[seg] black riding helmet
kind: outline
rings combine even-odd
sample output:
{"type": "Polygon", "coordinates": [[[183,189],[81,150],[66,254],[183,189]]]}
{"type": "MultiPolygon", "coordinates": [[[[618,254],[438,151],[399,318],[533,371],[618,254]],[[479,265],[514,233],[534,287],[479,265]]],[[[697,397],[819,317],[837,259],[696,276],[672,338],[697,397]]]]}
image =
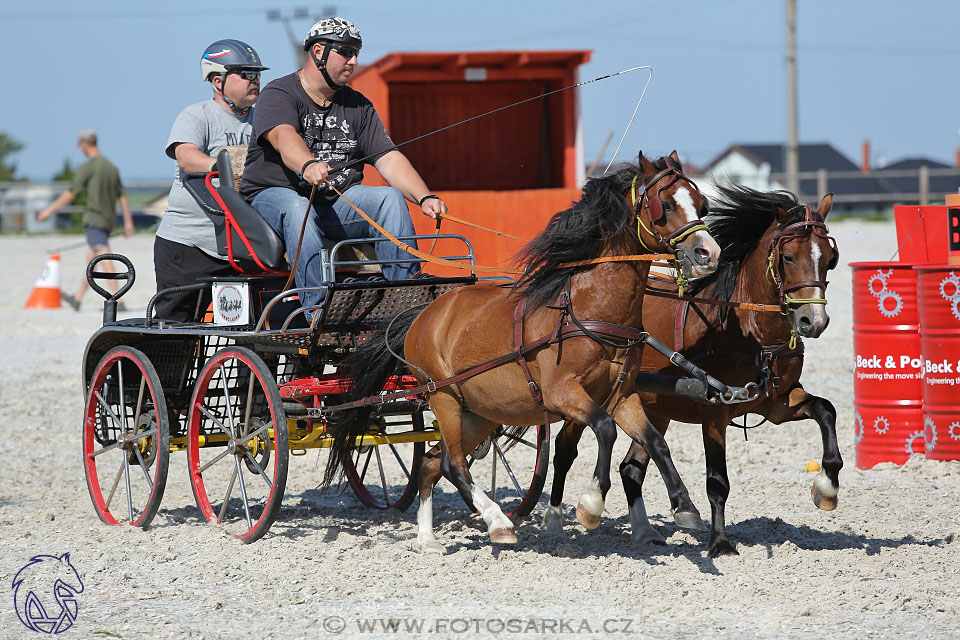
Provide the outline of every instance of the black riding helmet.
{"type": "MultiPolygon", "coordinates": [[[[258,71],[268,70],[268,67],[262,65],[259,55],[251,46],[239,40],[233,39],[223,39],[213,43],[206,48],[201,58],[201,77],[204,82],[211,81],[211,76],[219,75],[224,83],[227,75],[233,71],[245,70],[258,71]]],[[[235,113],[244,114],[247,110],[238,109],[231,100],[224,95],[221,90],[219,94],[235,113]]]]}
{"type": "Polygon", "coordinates": [[[360,33],[353,23],[340,17],[332,17],[323,19],[312,26],[304,41],[304,50],[309,52],[310,56],[328,84],[333,89],[337,89],[341,86],[336,84],[329,75],[326,69],[327,60],[333,44],[341,44],[355,49],[359,51],[362,47],[362,39],[360,33]],[[312,50],[312,44],[318,41],[325,41],[326,43],[321,57],[318,59],[312,50]]]}

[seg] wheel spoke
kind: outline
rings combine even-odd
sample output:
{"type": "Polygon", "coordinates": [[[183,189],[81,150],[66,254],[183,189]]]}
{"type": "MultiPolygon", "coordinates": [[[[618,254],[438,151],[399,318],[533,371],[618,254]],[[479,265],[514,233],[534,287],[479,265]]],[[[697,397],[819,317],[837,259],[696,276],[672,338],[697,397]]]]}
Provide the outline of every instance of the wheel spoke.
{"type": "Polygon", "coordinates": [[[247,442],[261,434],[267,432],[272,423],[269,423],[262,426],[252,433],[245,435],[243,438],[236,441],[238,446],[243,445],[245,446],[247,442]]]}
{"type": "Polygon", "coordinates": [[[407,479],[410,480],[410,474],[397,449],[394,444],[390,444],[389,446],[407,479]]]}
{"type": "MultiPolygon", "coordinates": [[[[227,376],[223,365],[220,366],[221,379],[227,414],[228,419],[231,431],[235,428],[236,425],[233,416],[233,411],[232,400],[229,392],[227,376]]],[[[237,434],[231,433],[231,440],[237,434]]]]}
{"type": "Polygon", "coordinates": [[[241,493],[245,515],[248,528],[252,528],[253,524],[250,514],[249,501],[246,490],[244,478],[240,464],[240,457],[235,457],[236,471],[238,477],[241,493]]]}
{"type": "Polygon", "coordinates": [[[512,441],[509,447],[505,447],[504,451],[510,451],[508,450],[517,444],[522,444],[528,447],[533,449],[537,449],[538,445],[527,440],[519,436],[508,432],[501,433],[501,436],[512,441]]]}
{"type": "Polygon", "coordinates": [[[253,402],[252,402],[254,386],[256,379],[256,377],[251,370],[247,395],[245,412],[243,426],[243,435],[246,436],[250,426],[250,420],[253,402]]]}
{"type": "Polygon", "coordinates": [[[114,480],[111,490],[105,503],[105,509],[109,512],[109,507],[113,497],[117,488],[124,469],[123,464],[121,463],[114,480]]]}
{"type": "MultiPolygon", "coordinates": [[[[359,476],[362,483],[364,481],[367,469],[371,459],[373,450],[372,448],[367,451],[366,455],[366,459],[364,464],[363,469],[359,476]]],[[[362,453],[358,449],[358,462],[362,453]]]]}
{"type": "Polygon", "coordinates": [[[88,453],[89,457],[93,458],[101,454],[119,447],[123,444],[122,440],[109,445],[108,445],[101,449],[96,451],[89,454],[88,453]]]}
{"type": "Polygon", "coordinates": [[[224,500],[219,513],[218,518],[221,523],[224,521],[226,511],[238,473],[238,467],[235,466],[230,479],[224,499],[224,500]]]}
{"type": "Polygon", "coordinates": [[[133,450],[134,450],[139,465],[142,470],[151,492],[153,491],[153,483],[150,477],[148,472],[147,467],[141,454],[138,446],[134,446],[133,450]]]}
{"type": "Polygon", "coordinates": [[[135,426],[141,411],[142,406],[143,396],[146,384],[146,378],[141,375],[141,379],[138,394],[135,412],[134,411],[133,418],[135,422],[135,426]]]}
{"type": "Polygon", "coordinates": [[[128,455],[124,452],[123,456],[124,472],[127,496],[127,501],[129,520],[130,524],[134,523],[133,510],[131,488],[129,461],[128,455]]]}
{"type": "Polygon", "coordinates": [[[204,465],[199,468],[198,471],[201,474],[209,468],[221,460],[230,453],[229,449],[224,448],[224,450],[211,460],[204,465]]]}
{"type": "Polygon", "coordinates": [[[268,488],[272,491],[273,485],[269,478],[266,475],[262,467],[257,461],[248,451],[244,451],[246,456],[256,469],[257,472],[263,479],[266,483],[268,488]]]}
{"type": "MultiPolygon", "coordinates": [[[[108,413],[114,422],[119,431],[123,431],[120,419],[113,410],[103,399],[99,391],[95,391],[94,394],[102,409],[108,413]]],[[[103,391],[105,395],[107,391],[105,382],[103,391]]]]}
{"type": "Polygon", "coordinates": [[[496,479],[497,473],[496,455],[491,456],[492,461],[491,482],[491,500],[496,502],[497,483],[496,479]]]}
{"type": "Polygon", "coordinates": [[[201,412],[208,418],[226,435],[227,435],[231,442],[235,440],[234,436],[226,426],[215,416],[206,409],[203,405],[199,405],[198,407],[201,412]]]}
{"type": "Polygon", "coordinates": [[[495,440],[493,444],[496,454],[500,457],[503,464],[519,495],[523,496],[524,492],[516,478],[503,452],[495,440]]]}
{"type": "Polygon", "coordinates": [[[385,505],[390,503],[389,495],[382,459],[380,454],[379,447],[374,447],[374,451],[376,455],[381,483],[383,490],[385,505]]]}
{"type": "Polygon", "coordinates": [[[118,362],[117,371],[118,369],[119,394],[118,392],[119,397],[121,421],[121,431],[124,436],[128,435],[126,427],[127,420],[125,398],[122,360],[118,362]]]}

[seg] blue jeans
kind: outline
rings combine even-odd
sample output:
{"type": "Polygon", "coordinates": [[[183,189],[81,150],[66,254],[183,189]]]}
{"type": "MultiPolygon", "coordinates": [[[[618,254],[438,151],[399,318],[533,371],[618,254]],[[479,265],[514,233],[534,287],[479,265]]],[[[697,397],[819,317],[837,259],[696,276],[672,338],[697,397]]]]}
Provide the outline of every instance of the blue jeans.
{"type": "MultiPolygon", "coordinates": [[[[299,261],[294,278],[297,287],[312,287],[320,285],[323,279],[320,255],[324,237],[333,241],[377,237],[381,235],[347,203],[339,197],[332,205],[314,204],[304,232],[299,261]]],[[[293,261],[308,201],[291,188],[272,187],[259,192],[251,203],[274,230],[284,238],[289,260],[293,261]]],[[[394,236],[412,236],[416,232],[402,193],[391,187],[375,187],[355,185],[345,191],[343,195],[394,236]]],[[[382,264],[383,275],[390,280],[407,280],[419,271],[419,264],[393,264],[382,264]]],[[[374,244],[379,259],[386,261],[408,259],[414,257],[389,242],[380,242],[374,244]]],[[[316,305],[324,298],[323,292],[314,291],[299,294],[303,306],[316,305]]],[[[410,246],[416,247],[416,242],[409,242],[410,246]]]]}

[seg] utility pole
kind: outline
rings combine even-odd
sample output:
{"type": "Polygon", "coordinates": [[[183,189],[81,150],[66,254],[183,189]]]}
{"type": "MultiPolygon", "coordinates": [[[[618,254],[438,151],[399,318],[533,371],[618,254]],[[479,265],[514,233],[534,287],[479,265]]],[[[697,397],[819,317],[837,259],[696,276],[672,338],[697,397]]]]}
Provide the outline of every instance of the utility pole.
{"type": "Polygon", "coordinates": [[[796,0],[786,0],[786,36],[787,116],[786,173],[787,189],[800,197],[799,166],[797,90],[796,65],[796,0]]]}
{"type": "MultiPolygon", "coordinates": [[[[294,52],[298,67],[302,67],[305,62],[307,54],[303,49],[303,38],[304,34],[297,36],[292,28],[290,20],[305,21],[310,18],[310,13],[307,7],[297,7],[292,10],[292,14],[289,15],[279,9],[268,9],[266,16],[268,21],[278,21],[282,23],[294,52]]],[[[332,5],[323,7],[323,16],[313,16],[312,21],[316,22],[320,20],[324,17],[331,17],[336,15],[336,6],[332,5]]]]}

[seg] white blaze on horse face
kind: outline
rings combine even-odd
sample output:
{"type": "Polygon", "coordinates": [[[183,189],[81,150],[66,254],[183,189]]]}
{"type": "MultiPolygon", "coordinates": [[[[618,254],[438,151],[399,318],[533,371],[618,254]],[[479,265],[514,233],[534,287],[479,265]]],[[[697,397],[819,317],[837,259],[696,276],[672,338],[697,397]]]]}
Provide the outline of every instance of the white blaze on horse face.
{"type": "MultiPolygon", "coordinates": [[[[815,242],[811,242],[811,254],[814,270],[814,281],[820,281],[819,270],[819,261],[822,254],[818,243],[814,241],[815,242]]],[[[818,287],[817,290],[816,295],[820,296],[820,290],[818,287]]]]}
{"type": "Polygon", "coordinates": [[[693,202],[692,196],[689,190],[685,187],[680,187],[675,192],[673,197],[675,202],[683,212],[687,222],[693,222],[698,219],[698,214],[693,202]]]}

